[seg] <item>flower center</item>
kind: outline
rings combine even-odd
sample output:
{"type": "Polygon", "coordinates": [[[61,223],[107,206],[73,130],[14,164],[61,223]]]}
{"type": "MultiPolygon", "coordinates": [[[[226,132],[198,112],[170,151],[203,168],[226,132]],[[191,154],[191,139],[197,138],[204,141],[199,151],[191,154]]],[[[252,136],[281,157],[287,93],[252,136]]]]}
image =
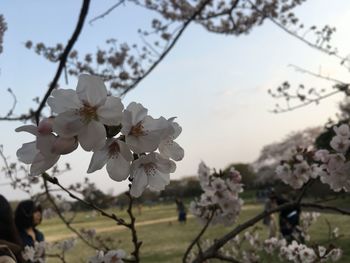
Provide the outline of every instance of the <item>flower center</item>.
{"type": "Polygon", "coordinates": [[[97,108],[96,106],[92,106],[85,102],[83,107],[79,109],[79,114],[83,119],[84,122],[87,123],[91,121],[92,120],[98,120],[97,112],[97,108]]]}
{"type": "Polygon", "coordinates": [[[146,135],[145,130],[144,132],[144,128],[142,124],[142,121],[138,122],[134,127],[133,125],[130,131],[129,134],[130,135],[137,137],[141,136],[146,135]]]}
{"type": "Polygon", "coordinates": [[[108,150],[109,155],[112,159],[112,157],[118,157],[119,151],[120,153],[120,148],[117,142],[115,141],[114,141],[109,145],[108,150]]]}
{"type": "Polygon", "coordinates": [[[147,176],[155,176],[156,174],[156,167],[154,163],[145,163],[147,164],[143,164],[143,167],[145,172],[147,176]]]}

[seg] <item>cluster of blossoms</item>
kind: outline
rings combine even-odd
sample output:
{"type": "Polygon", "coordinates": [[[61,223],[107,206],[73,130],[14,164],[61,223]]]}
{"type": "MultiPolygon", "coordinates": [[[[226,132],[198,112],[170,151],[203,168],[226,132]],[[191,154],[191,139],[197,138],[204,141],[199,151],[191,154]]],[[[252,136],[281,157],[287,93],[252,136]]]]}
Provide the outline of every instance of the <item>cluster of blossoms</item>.
{"type": "Polygon", "coordinates": [[[25,246],[24,250],[22,252],[22,256],[25,261],[32,262],[45,263],[45,252],[47,247],[47,243],[44,241],[40,242],[35,242],[34,247],[30,246],[25,246]]]}
{"type": "Polygon", "coordinates": [[[196,200],[191,203],[190,208],[191,212],[204,223],[211,219],[211,224],[222,224],[229,225],[234,223],[241,209],[243,202],[238,196],[239,193],[243,191],[241,181],[241,176],[239,172],[232,168],[228,174],[222,174],[210,173],[210,169],[201,161],[198,171],[200,184],[204,192],[201,196],[199,200],[196,200]]]}
{"type": "Polygon", "coordinates": [[[107,90],[101,78],[84,74],[79,77],[76,90],[66,89],[57,89],[52,92],[47,104],[57,116],[41,120],[38,126],[30,125],[20,126],[16,131],[26,131],[36,136],[36,141],[24,144],[17,152],[18,159],[27,164],[31,164],[30,175],[40,175],[57,163],[61,155],[71,153],[80,145],[85,151],[94,151],[87,173],[91,173],[105,166],[110,177],[116,181],[122,181],[128,178],[132,181],[131,194],[138,198],[147,187],[154,190],[163,190],[170,180],[170,173],[174,172],[176,168],[175,161],[182,160],[185,151],[174,141],[182,131],[181,127],[174,121],[175,118],[166,119],[162,117],[155,119],[147,114],[148,110],[138,103],[132,102],[125,109],[119,97],[109,96],[107,90]]]}
{"type": "Polygon", "coordinates": [[[97,251],[95,256],[89,258],[87,262],[90,263],[123,263],[123,260],[121,259],[125,258],[126,254],[124,250],[119,249],[117,250],[111,250],[105,253],[106,252],[101,251],[97,251]]]}
{"type": "Polygon", "coordinates": [[[334,248],[333,246],[329,246],[329,248],[322,246],[317,246],[309,247],[304,244],[300,244],[294,240],[288,245],[285,239],[279,239],[273,236],[272,238],[265,240],[263,244],[263,248],[266,253],[271,255],[278,252],[280,260],[284,262],[305,263],[328,262],[336,262],[341,258],[342,254],[342,250],[338,248],[334,248]]]}
{"type": "Polygon", "coordinates": [[[328,249],[322,246],[317,246],[319,247],[313,248],[309,247],[304,244],[300,244],[294,240],[292,243],[288,245],[280,248],[280,257],[291,262],[298,263],[304,263],[327,262],[336,262],[341,258],[342,254],[342,250],[338,248],[330,248],[328,249]]]}
{"type": "Polygon", "coordinates": [[[276,168],[277,176],[285,183],[290,185],[296,189],[300,188],[311,178],[320,178],[321,182],[329,185],[332,190],[337,191],[343,190],[347,192],[350,191],[350,162],[348,159],[348,155],[350,144],[350,129],[347,124],[343,124],[334,128],[335,135],[330,142],[331,150],[322,149],[315,152],[311,151],[299,151],[289,162],[284,162],[276,168]]]}

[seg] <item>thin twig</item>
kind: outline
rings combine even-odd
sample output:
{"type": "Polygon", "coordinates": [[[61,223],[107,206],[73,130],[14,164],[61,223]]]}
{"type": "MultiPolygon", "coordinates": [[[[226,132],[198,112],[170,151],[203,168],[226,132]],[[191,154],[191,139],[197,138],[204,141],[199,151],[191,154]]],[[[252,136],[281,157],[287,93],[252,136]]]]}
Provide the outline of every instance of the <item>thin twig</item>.
{"type": "Polygon", "coordinates": [[[283,113],[291,111],[304,107],[313,103],[319,104],[319,101],[332,96],[338,93],[342,92],[344,91],[337,90],[332,92],[331,92],[324,95],[320,96],[319,97],[315,99],[311,99],[304,103],[294,106],[286,108],[287,109],[272,110],[269,112],[276,113],[283,113]]]}
{"type": "Polygon", "coordinates": [[[101,14],[95,17],[89,21],[89,24],[92,25],[95,21],[103,18],[109,14],[115,9],[120,6],[120,5],[125,3],[125,0],[119,0],[117,3],[112,6],[107,10],[101,14]]]}
{"type": "Polygon", "coordinates": [[[187,263],[186,262],[188,255],[192,249],[194,245],[198,242],[209,226],[213,218],[215,211],[213,211],[208,219],[206,223],[196,237],[191,243],[186,250],[183,257],[183,263],[187,263]]]}
{"type": "Polygon", "coordinates": [[[61,185],[56,177],[51,177],[46,173],[44,173],[43,176],[46,180],[53,184],[58,186],[72,198],[75,199],[89,207],[101,213],[101,215],[109,218],[117,222],[118,225],[122,225],[126,226],[126,222],[124,220],[113,213],[111,214],[98,207],[94,204],[90,202],[88,202],[82,199],[76,195],[74,194],[62,185],[61,185]]]}
{"type": "Polygon", "coordinates": [[[313,43],[300,36],[296,33],[290,30],[285,26],[279,22],[274,18],[267,14],[262,10],[259,9],[252,1],[248,0],[248,1],[253,8],[259,13],[270,20],[270,21],[288,34],[299,40],[312,48],[317,50],[328,55],[333,56],[334,56],[342,61],[346,60],[347,59],[339,55],[333,51],[331,51],[313,43]]]}
{"type": "Polygon", "coordinates": [[[344,85],[348,85],[347,84],[340,80],[326,76],[320,75],[322,74],[316,73],[314,72],[303,68],[293,64],[289,64],[288,66],[294,68],[296,71],[308,74],[309,75],[313,76],[317,78],[322,79],[329,81],[334,82],[338,84],[344,85]]]}
{"type": "Polygon", "coordinates": [[[70,230],[74,233],[87,245],[92,248],[96,250],[98,250],[100,249],[85,239],[81,233],[77,230],[71,226],[71,225],[61,213],[59,208],[49,192],[49,189],[47,184],[48,180],[44,177],[43,176],[45,191],[46,191],[46,195],[48,199],[52,205],[59,217],[69,230],[70,230]]]}
{"type": "Polygon", "coordinates": [[[182,27],[177,34],[173,39],[171,43],[161,55],[152,65],[145,73],[144,75],[138,78],[120,94],[123,96],[127,93],[133,89],[146,77],[154,70],[157,66],[167,55],[175,45],[181,36],[192,21],[202,12],[205,7],[211,0],[207,0],[203,2],[203,3],[189,18],[186,22],[184,22],[182,27]]]}

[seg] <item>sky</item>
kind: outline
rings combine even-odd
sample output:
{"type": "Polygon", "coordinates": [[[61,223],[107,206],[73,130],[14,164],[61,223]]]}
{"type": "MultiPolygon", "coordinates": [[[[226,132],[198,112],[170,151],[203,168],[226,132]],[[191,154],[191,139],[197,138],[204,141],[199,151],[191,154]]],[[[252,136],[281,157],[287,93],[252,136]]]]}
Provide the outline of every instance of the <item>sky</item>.
{"type": "MultiPolygon", "coordinates": [[[[313,105],[283,114],[272,114],[269,110],[273,109],[276,102],[267,93],[267,89],[276,87],[286,80],[296,85],[303,83],[309,86],[329,88],[332,84],[295,71],[288,65],[294,64],[310,70],[334,77],[347,82],[349,78],[349,72],[339,64],[339,60],[312,49],[300,41],[287,34],[270,22],[265,22],[263,26],[257,27],[248,35],[238,37],[221,35],[210,33],[198,25],[192,24],[172,51],[153,72],[122,100],[125,106],[134,101],[142,103],[153,117],[176,117],[183,130],[177,141],[185,149],[185,158],[177,164],[177,170],[170,178],[175,179],[196,174],[199,162],[203,160],[211,167],[219,169],[236,162],[254,162],[263,146],[283,139],[291,132],[325,124],[329,117],[334,117],[342,96],[335,96],[324,101],[318,106],[313,105]]],[[[42,0],[30,1],[0,1],[0,13],[4,14],[8,27],[4,42],[4,53],[0,55],[0,99],[0,115],[6,114],[13,103],[6,90],[10,87],[16,95],[18,102],[15,113],[19,114],[27,111],[35,103],[31,100],[36,96],[42,97],[46,93],[47,85],[53,78],[57,66],[38,56],[24,47],[25,41],[42,42],[53,45],[59,42],[66,43],[73,31],[82,1],[46,1],[42,0]]],[[[153,14],[140,8],[127,5],[121,7],[103,19],[96,22],[92,25],[86,24],[75,48],[81,52],[92,52],[101,47],[106,39],[113,37],[121,41],[138,41],[137,29],[147,26],[153,14]]],[[[328,0],[311,0],[294,10],[296,14],[307,26],[329,24],[337,27],[337,31],[332,42],[339,50],[340,54],[348,55],[350,44],[349,30],[350,18],[350,2],[345,0],[333,0],[331,6],[328,0]]],[[[61,159],[60,163],[69,162],[72,167],[71,171],[61,175],[61,182],[66,185],[80,181],[86,176],[104,191],[112,190],[116,194],[127,190],[127,182],[119,183],[111,180],[104,169],[87,176],[86,171],[92,154],[79,150],[61,159]]],[[[15,133],[14,129],[23,124],[19,122],[1,122],[1,135],[0,144],[4,144],[4,151],[10,161],[16,161],[16,151],[23,143],[31,141],[32,137],[28,135],[15,133]]],[[[109,8],[116,1],[92,1],[87,21],[109,8]]],[[[5,195],[8,199],[22,199],[28,196],[7,186],[0,186],[0,193],[5,195]]],[[[75,88],[77,79],[70,77],[68,86],[61,77],[60,84],[62,88],[75,88]]],[[[0,174],[0,183],[6,182],[4,174],[0,174]]]]}

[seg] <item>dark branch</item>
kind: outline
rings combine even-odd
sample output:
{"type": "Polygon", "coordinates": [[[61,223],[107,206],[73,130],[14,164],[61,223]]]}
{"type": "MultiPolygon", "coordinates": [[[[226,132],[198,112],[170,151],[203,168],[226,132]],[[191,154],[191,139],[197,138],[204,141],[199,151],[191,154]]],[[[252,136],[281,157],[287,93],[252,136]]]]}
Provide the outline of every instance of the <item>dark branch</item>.
{"type": "Polygon", "coordinates": [[[146,77],[154,70],[157,66],[167,55],[175,45],[181,36],[192,21],[202,12],[205,7],[211,0],[207,0],[203,2],[203,3],[190,17],[183,25],[181,29],[178,32],[171,43],[161,55],[155,63],[146,71],[144,75],[140,77],[133,83],[124,90],[121,94],[121,96],[123,96],[127,93],[133,89],[146,77]]]}
{"type": "Polygon", "coordinates": [[[43,176],[45,190],[46,194],[47,197],[50,202],[58,215],[63,223],[65,224],[68,229],[74,233],[87,245],[92,248],[96,250],[99,250],[99,248],[95,246],[84,238],[79,231],[78,231],[73,227],[71,226],[70,222],[66,220],[66,218],[62,215],[60,210],[55,201],[52,197],[49,191],[49,189],[47,183],[48,180],[44,177],[43,176]]]}
{"type": "Polygon", "coordinates": [[[132,236],[132,240],[134,247],[134,251],[131,253],[134,257],[134,262],[136,263],[140,262],[140,257],[139,253],[142,242],[138,240],[137,234],[135,226],[136,219],[133,214],[132,211],[133,199],[129,192],[127,193],[126,193],[129,199],[129,203],[128,207],[127,212],[129,216],[131,221],[130,223],[125,225],[127,227],[130,229],[132,236]]]}
{"type": "Polygon", "coordinates": [[[301,207],[312,208],[319,210],[326,210],[336,212],[340,214],[346,215],[350,215],[350,211],[340,208],[332,206],[323,205],[314,203],[301,203],[300,205],[301,207]]]}
{"type": "Polygon", "coordinates": [[[214,210],[208,219],[206,223],[202,229],[196,237],[191,243],[188,247],[185,253],[184,254],[183,259],[183,263],[186,263],[186,258],[187,260],[188,255],[192,249],[195,244],[199,242],[200,239],[205,232],[209,226],[213,218],[215,212],[214,210]]]}
{"type": "Polygon", "coordinates": [[[90,0],[83,0],[83,4],[80,13],[78,21],[75,29],[72,36],[68,42],[59,60],[59,65],[53,80],[50,85],[48,90],[47,91],[38,108],[35,112],[35,119],[37,124],[39,123],[39,119],[41,114],[41,112],[45,105],[47,100],[51,93],[53,89],[55,89],[57,86],[58,81],[65,66],[68,56],[71,51],[81,32],[87,15],[90,3],[90,0]]]}

